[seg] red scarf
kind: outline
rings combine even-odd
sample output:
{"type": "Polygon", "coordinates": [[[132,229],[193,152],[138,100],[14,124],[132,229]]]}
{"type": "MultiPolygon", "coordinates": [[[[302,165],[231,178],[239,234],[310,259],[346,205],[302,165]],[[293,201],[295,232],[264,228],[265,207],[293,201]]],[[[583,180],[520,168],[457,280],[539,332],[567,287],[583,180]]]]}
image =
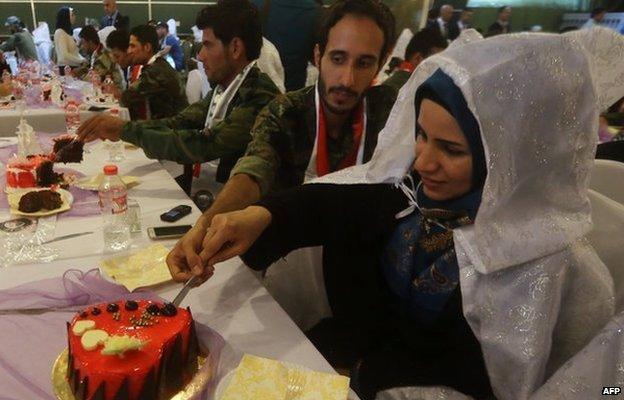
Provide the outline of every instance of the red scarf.
{"type": "Polygon", "coordinates": [[[138,80],[140,76],[142,71],[143,65],[138,64],[130,67],[130,75],[129,80],[130,84],[131,84],[138,80]]]}
{"type": "MultiPolygon", "coordinates": [[[[323,105],[321,103],[319,106],[318,134],[316,164],[317,176],[320,177],[331,172],[329,158],[327,143],[327,135],[326,124],[323,105]]],[[[363,103],[361,102],[355,111],[356,115],[352,125],[353,137],[353,145],[349,153],[345,155],[338,166],[338,170],[355,165],[357,161],[358,152],[362,138],[364,129],[364,112],[363,103]]]]}
{"type": "Polygon", "coordinates": [[[415,70],[415,66],[411,63],[407,61],[402,61],[398,68],[399,70],[411,73],[415,70]]]}

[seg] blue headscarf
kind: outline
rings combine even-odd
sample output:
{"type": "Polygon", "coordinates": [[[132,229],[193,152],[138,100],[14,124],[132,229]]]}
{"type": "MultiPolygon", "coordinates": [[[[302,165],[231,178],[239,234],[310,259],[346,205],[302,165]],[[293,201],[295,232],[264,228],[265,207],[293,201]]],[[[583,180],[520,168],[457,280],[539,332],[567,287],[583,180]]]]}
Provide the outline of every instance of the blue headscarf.
{"type": "Polygon", "coordinates": [[[452,229],[471,224],[476,216],[481,200],[481,194],[486,175],[485,157],[478,123],[469,109],[461,91],[454,83],[452,79],[441,70],[437,71],[423,83],[416,92],[415,103],[415,111],[418,116],[423,98],[430,99],[446,109],[457,121],[468,142],[473,160],[472,186],[470,191],[459,198],[443,201],[436,201],[427,197],[419,184],[415,190],[419,207],[416,211],[402,219],[388,241],[381,261],[382,271],[391,292],[408,315],[424,324],[434,323],[440,315],[459,282],[458,265],[453,243],[452,229]]]}

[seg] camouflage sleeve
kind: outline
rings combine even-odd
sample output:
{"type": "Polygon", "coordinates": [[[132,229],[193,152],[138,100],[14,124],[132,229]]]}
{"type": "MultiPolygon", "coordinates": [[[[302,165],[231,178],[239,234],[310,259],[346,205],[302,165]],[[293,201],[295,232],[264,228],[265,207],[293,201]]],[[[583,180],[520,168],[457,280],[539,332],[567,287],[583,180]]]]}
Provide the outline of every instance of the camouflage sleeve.
{"type": "Polygon", "coordinates": [[[283,131],[281,117],[284,113],[284,109],[288,106],[285,96],[279,96],[260,112],[251,131],[251,142],[249,143],[244,157],[240,158],[231,173],[231,177],[237,174],[245,174],[251,176],[258,183],[262,196],[266,195],[269,191],[273,183],[280,164],[280,158],[278,153],[272,144],[272,139],[283,131]]]}
{"type": "Polygon", "coordinates": [[[15,49],[15,45],[16,39],[14,35],[10,35],[4,42],[0,44],[0,51],[14,51],[15,49]]]}
{"type": "Polygon", "coordinates": [[[79,67],[73,70],[73,74],[82,80],[86,80],[88,77],[88,73],[90,68],[90,64],[87,60],[87,62],[82,63],[79,67]]]}
{"type": "Polygon", "coordinates": [[[236,106],[227,117],[208,131],[204,131],[205,120],[210,102],[210,97],[190,106],[174,117],[160,120],[128,123],[124,128],[122,139],[142,147],[148,157],[175,161],[181,163],[204,162],[220,158],[239,154],[245,149],[251,138],[250,131],[259,110],[273,98],[273,93],[255,91],[249,98],[241,99],[240,105],[236,106]]]}
{"type": "Polygon", "coordinates": [[[103,82],[107,75],[109,75],[112,77],[113,81],[118,88],[122,88],[123,87],[122,83],[123,79],[121,72],[112,59],[108,54],[104,53],[97,58],[94,64],[94,69],[102,79],[103,82]]]}
{"type": "Polygon", "coordinates": [[[150,68],[145,68],[139,79],[127,88],[128,89],[122,94],[121,101],[124,106],[129,106],[143,103],[147,98],[161,94],[166,96],[168,84],[167,79],[171,79],[169,74],[159,72],[160,68],[157,64],[153,64],[150,68]]]}

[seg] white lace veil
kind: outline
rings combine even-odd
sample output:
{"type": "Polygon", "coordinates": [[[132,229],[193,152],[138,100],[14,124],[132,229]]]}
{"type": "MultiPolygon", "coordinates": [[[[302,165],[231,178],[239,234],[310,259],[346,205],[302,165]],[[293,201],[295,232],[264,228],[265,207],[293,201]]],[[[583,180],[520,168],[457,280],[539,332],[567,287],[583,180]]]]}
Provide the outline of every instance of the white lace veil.
{"type": "MultiPolygon", "coordinates": [[[[370,162],[327,175],[314,181],[320,183],[400,183],[413,162],[415,121],[414,98],[417,89],[436,69],[442,69],[461,90],[480,127],[488,168],[481,204],[474,225],[453,231],[458,259],[464,315],[481,345],[494,393],[500,399],[529,399],[549,377],[593,338],[614,314],[613,283],[610,273],[584,238],[591,228],[591,219],[588,186],[596,145],[599,112],[624,96],[624,36],[603,27],[560,35],[535,33],[502,35],[484,40],[473,31],[466,31],[448,49],[424,61],[401,90],[370,162]]],[[[564,392],[575,393],[574,382],[570,381],[564,392]]],[[[560,370],[553,379],[570,377],[560,370]]]]}
{"type": "Polygon", "coordinates": [[[474,30],[467,30],[444,51],[427,59],[420,64],[399,94],[385,127],[379,135],[378,145],[370,162],[315,179],[314,183],[398,183],[410,168],[414,158],[414,96],[417,89],[438,67],[450,76],[462,91],[469,107],[479,122],[488,166],[488,173],[483,192],[483,200],[474,225],[476,240],[470,244],[478,272],[491,272],[551,253],[572,240],[587,233],[591,226],[590,211],[587,193],[588,178],[594,155],[599,111],[624,96],[624,37],[609,29],[597,28],[560,35],[535,33],[503,35],[483,40],[474,30]],[[547,240],[534,234],[538,226],[547,226],[549,233],[547,240]],[[502,233],[517,240],[500,240],[502,233]]]}

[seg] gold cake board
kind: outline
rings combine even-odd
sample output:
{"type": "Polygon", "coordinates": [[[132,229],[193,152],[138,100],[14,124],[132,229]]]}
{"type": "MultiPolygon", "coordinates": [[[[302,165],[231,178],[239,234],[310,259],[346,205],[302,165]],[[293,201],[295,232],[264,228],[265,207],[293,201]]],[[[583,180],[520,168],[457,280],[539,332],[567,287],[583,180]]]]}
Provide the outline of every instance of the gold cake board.
{"type": "MultiPolygon", "coordinates": [[[[68,350],[66,347],[59,355],[53,364],[51,376],[52,384],[55,396],[59,400],[76,400],[69,383],[66,378],[66,374],[68,365],[68,350]]],[[[187,400],[200,393],[212,377],[210,373],[208,374],[196,374],[186,387],[171,398],[170,400],[187,400]]],[[[205,356],[198,356],[198,372],[208,360],[205,356]]]]}

